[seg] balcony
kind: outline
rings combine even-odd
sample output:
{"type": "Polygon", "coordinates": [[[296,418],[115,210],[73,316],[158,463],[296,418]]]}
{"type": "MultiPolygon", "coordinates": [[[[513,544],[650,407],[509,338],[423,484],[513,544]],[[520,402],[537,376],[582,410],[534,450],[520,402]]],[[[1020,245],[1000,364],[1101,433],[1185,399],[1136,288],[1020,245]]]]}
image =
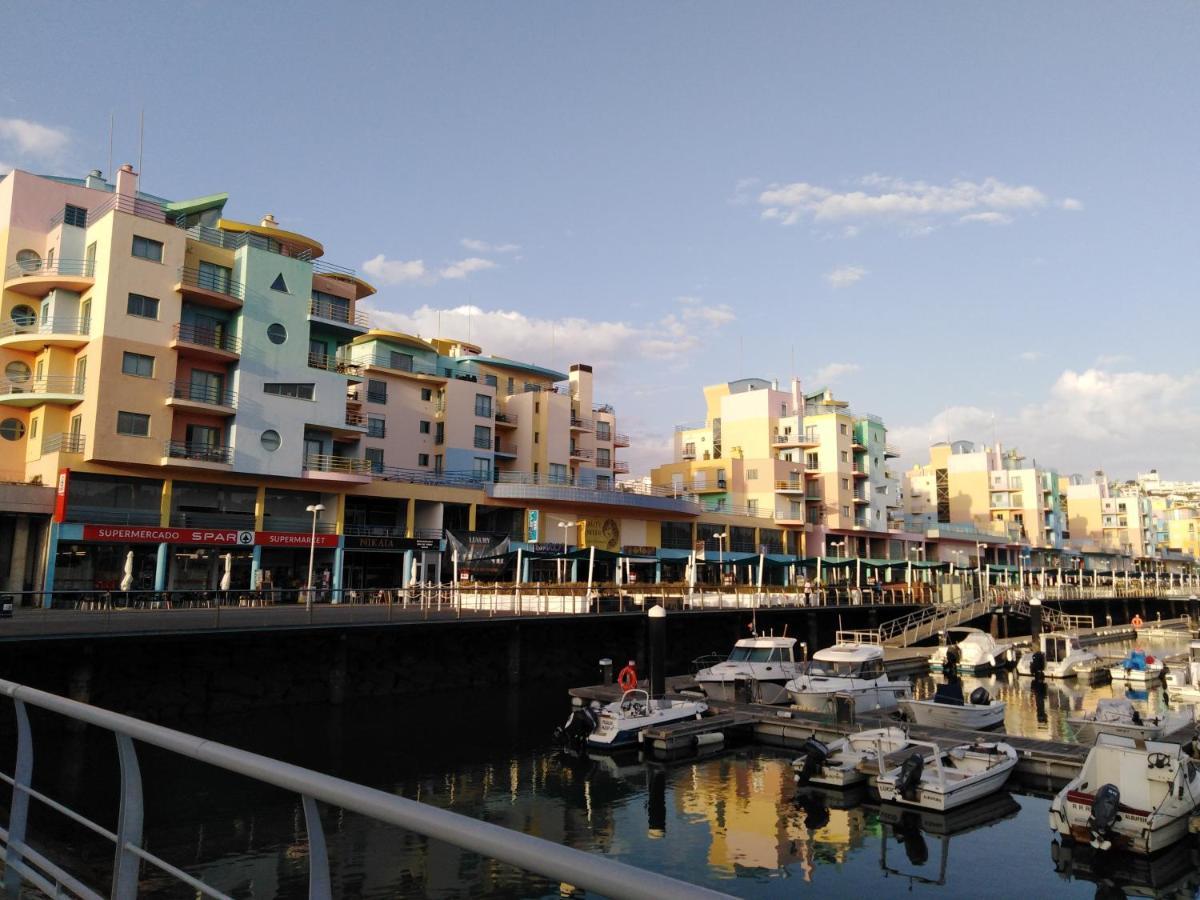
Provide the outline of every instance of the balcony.
{"type": "Polygon", "coordinates": [[[594,457],[593,451],[578,447],[571,447],[570,452],[570,458],[573,460],[591,461],[594,457]]]}
{"type": "Polygon", "coordinates": [[[614,474],[629,474],[629,462],[618,460],[613,460],[612,467],[614,474]]]}
{"type": "Polygon", "coordinates": [[[772,439],[773,446],[779,448],[815,448],[821,443],[815,433],[797,433],[775,434],[772,439]]]}
{"type": "Polygon", "coordinates": [[[778,480],[775,484],[776,491],[786,493],[803,493],[805,490],[805,482],[801,480],[778,480]]]}
{"type": "Polygon", "coordinates": [[[71,432],[46,434],[42,444],[42,454],[58,452],[63,453],[82,454],[85,449],[86,439],[84,435],[71,432]]]}
{"type": "Polygon", "coordinates": [[[518,416],[514,413],[503,412],[497,409],[494,415],[494,419],[497,426],[515,428],[518,423],[518,416]]]}
{"type": "Polygon", "coordinates": [[[697,454],[694,448],[689,449],[685,449],[681,451],[681,460],[694,460],[697,458],[697,454]]]}
{"type": "Polygon", "coordinates": [[[862,494],[856,493],[853,495],[852,502],[855,504],[870,504],[870,499],[866,496],[862,494]]]}
{"type": "Polygon", "coordinates": [[[886,444],[884,454],[885,458],[898,458],[901,454],[900,449],[894,445],[890,444],[886,444]]]}
{"type": "MultiPolygon", "coordinates": [[[[139,198],[114,193],[105,201],[97,206],[88,209],[86,220],[87,227],[92,226],[111,211],[117,211],[167,225],[167,218],[160,204],[139,198]]],[[[63,210],[52,219],[52,226],[62,219],[63,210]]]]}
{"type": "Polygon", "coordinates": [[[391,357],[382,353],[355,355],[347,361],[353,363],[361,369],[377,368],[393,374],[434,377],[443,381],[448,380],[448,376],[441,374],[435,365],[419,361],[391,357]]]}
{"type": "Polygon", "coordinates": [[[860,463],[854,463],[852,467],[852,475],[856,478],[867,478],[869,476],[864,466],[860,463]]]}
{"type": "Polygon", "coordinates": [[[178,323],[174,327],[169,347],[178,351],[182,355],[222,363],[236,362],[240,356],[240,340],[225,329],[178,323]]]}
{"type": "Polygon", "coordinates": [[[32,407],[46,404],[65,405],[69,406],[82,402],[85,385],[84,379],[78,379],[72,376],[47,376],[42,378],[33,378],[23,382],[0,384],[0,405],[23,407],[32,407]]]}
{"type": "Polygon", "coordinates": [[[227,310],[235,310],[242,308],[245,295],[244,284],[230,278],[222,271],[218,272],[204,271],[195,268],[183,267],[179,271],[179,280],[174,289],[189,300],[205,306],[227,310]]]}
{"type": "Polygon", "coordinates": [[[699,494],[723,492],[727,490],[727,479],[719,479],[714,482],[702,481],[693,482],[690,489],[695,493],[699,494]]]}
{"type": "Polygon", "coordinates": [[[313,479],[357,483],[370,483],[372,475],[371,462],[365,459],[351,458],[321,454],[310,454],[305,457],[303,464],[304,476],[313,479]]]}
{"type": "Polygon", "coordinates": [[[175,441],[171,440],[164,443],[164,456],[161,462],[165,465],[185,465],[206,468],[224,469],[230,467],[233,461],[233,448],[226,445],[217,445],[201,442],[175,441]]]}
{"type": "Polygon", "coordinates": [[[230,390],[220,390],[204,385],[185,382],[172,382],[168,387],[169,393],[166,405],[178,408],[188,409],[221,415],[233,415],[236,407],[237,397],[236,393],[230,390]]]}
{"type": "Polygon", "coordinates": [[[46,346],[56,346],[74,349],[81,347],[89,341],[90,319],[75,317],[54,317],[44,321],[36,320],[8,321],[0,324],[0,349],[30,351],[39,350],[46,346]]]}
{"type": "Polygon", "coordinates": [[[308,356],[308,367],[344,375],[357,379],[361,379],[362,367],[354,363],[326,354],[310,352],[308,356]]]}
{"type": "Polygon", "coordinates": [[[494,445],[493,451],[495,456],[510,459],[515,459],[517,455],[517,451],[513,447],[504,445],[497,439],[494,445]]]}
{"type": "Polygon", "coordinates": [[[571,418],[570,425],[571,430],[588,432],[594,430],[594,420],[581,418],[573,415],[571,418]]]}
{"type": "Polygon", "coordinates": [[[560,504],[574,510],[580,505],[596,505],[635,510],[651,510],[695,516],[701,511],[699,501],[684,490],[644,485],[639,483],[615,485],[605,488],[590,484],[586,486],[575,484],[573,480],[523,472],[500,472],[494,482],[482,485],[490,498],[560,504]]]}
{"type": "MultiPolygon", "coordinates": [[[[370,425],[367,416],[359,412],[347,408],[345,414],[344,423],[347,427],[364,430],[370,432],[370,425]]],[[[367,433],[371,437],[384,437],[386,433],[386,426],[384,425],[377,429],[379,433],[367,433]]]]}
{"type": "Polygon", "coordinates": [[[493,446],[491,437],[490,436],[475,436],[473,439],[473,446],[477,449],[490,450],[493,446]]]}
{"type": "Polygon", "coordinates": [[[94,285],[94,262],[80,259],[57,259],[47,260],[35,259],[11,264],[6,268],[4,290],[39,298],[47,296],[52,290],[61,289],[79,293],[85,292],[94,285]]]}
{"type": "Polygon", "coordinates": [[[630,438],[628,434],[620,433],[613,433],[612,437],[612,441],[615,448],[630,448],[630,438]]]}
{"type": "Polygon", "coordinates": [[[359,311],[349,304],[343,305],[321,300],[310,299],[308,310],[308,320],[357,334],[366,333],[370,328],[370,321],[366,313],[359,311]]]}

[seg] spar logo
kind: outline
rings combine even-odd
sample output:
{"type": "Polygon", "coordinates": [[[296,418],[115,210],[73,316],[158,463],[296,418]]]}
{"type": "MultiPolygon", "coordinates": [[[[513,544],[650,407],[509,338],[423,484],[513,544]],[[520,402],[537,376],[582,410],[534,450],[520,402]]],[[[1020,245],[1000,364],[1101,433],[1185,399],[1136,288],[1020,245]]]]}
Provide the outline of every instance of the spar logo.
{"type": "Polygon", "coordinates": [[[241,546],[252,546],[255,542],[255,533],[252,531],[243,530],[237,532],[236,543],[241,546]]]}

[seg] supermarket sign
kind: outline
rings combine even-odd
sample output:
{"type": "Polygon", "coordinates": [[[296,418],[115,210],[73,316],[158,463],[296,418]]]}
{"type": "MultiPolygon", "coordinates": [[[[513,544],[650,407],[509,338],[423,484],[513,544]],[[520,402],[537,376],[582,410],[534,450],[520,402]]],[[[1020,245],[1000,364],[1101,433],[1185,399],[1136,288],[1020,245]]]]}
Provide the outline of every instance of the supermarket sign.
{"type": "Polygon", "coordinates": [[[84,525],[82,539],[86,541],[128,543],[157,543],[251,547],[255,546],[308,548],[313,545],[323,548],[336,548],[340,542],[337,534],[319,534],[299,533],[247,530],[108,525],[84,525]]]}

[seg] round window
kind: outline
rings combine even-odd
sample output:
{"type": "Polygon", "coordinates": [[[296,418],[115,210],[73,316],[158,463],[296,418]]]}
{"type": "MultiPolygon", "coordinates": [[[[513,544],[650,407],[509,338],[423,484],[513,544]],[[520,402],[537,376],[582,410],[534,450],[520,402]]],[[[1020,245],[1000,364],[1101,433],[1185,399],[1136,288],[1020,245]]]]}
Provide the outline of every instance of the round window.
{"type": "Polygon", "coordinates": [[[22,304],[13,308],[10,313],[11,320],[19,326],[29,326],[34,324],[37,320],[37,315],[33,308],[27,305],[22,304]]]}
{"type": "Polygon", "coordinates": [[[31,373],[30,367],[25,363],[21,361],[12,361],[5,367],[5,376],[12,382],[19,383],[28,381],[31,373]]]}
{"type": "Polygon", "coordinates": [[[287,331],[284,325],[277,323],[273,323],[267,327],[267,336],[271,342],[278,345],[284,343],[287,339],[287,331]]]}
{"type": "Polygon", "coordinates": [[[260,441],[264,449],[272,453],[279,448],[281,444],[281,438],[278,432],[272,429],[264,431],[260,437],[260,441]]]}
{"type": "Polygon", "coordinates": [[[23,271],[28,272],[36,271],[40,268],[41,258],[36,251],[29,249],[22,249],[16,255],[16,262],[23,271]]]}
{"type": "Polygon", "coordinates": [[[0,437],[6,440],[13,441],[18,440],[24,436],[26,431],[24,423],[15,418],[7,418],[0,422],[0,437]]]}

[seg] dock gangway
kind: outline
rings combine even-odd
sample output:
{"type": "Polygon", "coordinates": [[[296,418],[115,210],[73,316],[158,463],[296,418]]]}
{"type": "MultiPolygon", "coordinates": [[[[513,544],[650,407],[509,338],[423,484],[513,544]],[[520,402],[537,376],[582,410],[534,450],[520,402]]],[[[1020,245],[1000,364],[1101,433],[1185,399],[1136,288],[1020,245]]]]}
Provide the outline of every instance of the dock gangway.
{"type": "Polygon", "coordinates": [[[979,598],[963,603],[935,604],[882,624],[879,628],[879,642],[885,646],[904,647],[935,636],[941,631],[956,626],[985,614],[992,609],[992,601],[987,598],[979,598]]]}

